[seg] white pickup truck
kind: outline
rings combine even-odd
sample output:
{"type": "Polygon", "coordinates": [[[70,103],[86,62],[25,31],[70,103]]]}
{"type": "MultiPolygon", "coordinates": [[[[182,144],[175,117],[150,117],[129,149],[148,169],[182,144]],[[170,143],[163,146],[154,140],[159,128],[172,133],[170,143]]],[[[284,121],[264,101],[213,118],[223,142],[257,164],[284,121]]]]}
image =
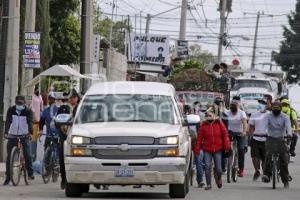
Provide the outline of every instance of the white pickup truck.
{"type": "Polygon", "coordinates": [[[67,140],[65,144],[65,162],[67,178],[66,197],[79,197],[84,193],[88,193],[90,185],[169,185],[169,193],[171,198],[184,198],[189,190],[189,182],[191,177],[192,159],[191,139],[187,125],[200,122],[199,117],[191,115],[185,120],[173,86],[169,84],[145,82],[106,82],[93,85],[83,97],[72,125],[69,130],[67,140]]]}

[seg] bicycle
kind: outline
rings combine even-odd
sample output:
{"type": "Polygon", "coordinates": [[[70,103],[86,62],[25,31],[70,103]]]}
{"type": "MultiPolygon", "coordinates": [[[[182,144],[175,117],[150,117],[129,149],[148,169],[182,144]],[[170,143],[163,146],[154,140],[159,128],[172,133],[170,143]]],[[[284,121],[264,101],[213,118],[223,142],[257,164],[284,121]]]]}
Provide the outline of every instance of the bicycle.
{"type": "Polygon", "coordinates": [[[21,141],[21,139],[27,137],[25,136],[17,136],[17,145],[12,148],[10,159],[10,179],[12,182],[13,186],[18,186],[20,182],[21,177],[22,173],[24,177],[24,181],[26,185],[29,185],[28,177],[25,160],[24,154],[24,150],[21,141]]]}
{"type": "MultiPolygon", "coordinates": [[[[42,174],[43,182],[46,184],[50,182],[51,176],[52,178],[52,182],[57,182],[59,175],[60,169],[59,164],[58,145],[58,139],[56,139],[51,133],[50,142],[49,146],[46,149],[43,157],[42,168],[42,174]]],[[[40,139],[39,137],[39,141],[41,141],[40,139]]]]}
{"type": "Polygon", "coordinates": [[[238,176],[238,154],[237,139],[240,135],[240,133],[235,133],[231,132],[229,133],[231,144],[231,153],[229,157],[228,156],[227,167],[227,182],[230,183],[232,182],[230,181],[237,182],[238,176]]]}

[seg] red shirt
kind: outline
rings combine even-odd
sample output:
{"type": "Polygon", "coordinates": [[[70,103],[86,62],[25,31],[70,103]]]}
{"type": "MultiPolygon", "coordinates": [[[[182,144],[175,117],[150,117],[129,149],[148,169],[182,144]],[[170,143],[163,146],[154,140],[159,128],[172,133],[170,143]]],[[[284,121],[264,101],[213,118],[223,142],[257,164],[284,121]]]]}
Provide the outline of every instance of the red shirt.
{"type": "Polygon", "coordinates": [[[196,144],[194,148],[194,152],[196,155],[199,154],[200,150],[203,150],[210,153],[214,153],[223,150],[227,151],[230,150],[230,141],[228,135],[228,133],[223,122],[218,119],[209,124],[206,120],[200,127],[198,133],[196,144]]]}

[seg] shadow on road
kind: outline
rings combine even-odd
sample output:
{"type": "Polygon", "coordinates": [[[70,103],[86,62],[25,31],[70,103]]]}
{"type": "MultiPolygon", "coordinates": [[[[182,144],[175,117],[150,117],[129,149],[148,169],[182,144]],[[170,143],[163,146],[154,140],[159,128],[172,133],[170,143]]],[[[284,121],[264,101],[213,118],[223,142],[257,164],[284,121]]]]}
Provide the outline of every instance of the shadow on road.
{"type": "Polygon", "coordinates": [[[169,194],[165,193],[135,193],[137,192],[130,193],[128,192],[124,193],[108,192],[104,193],[100,193],[92,192],[93,193],[84,194],[83,198],[92,198],[90,199],[97,198],[116,199],[116,198],[119,199],[169,199],[169,194]]]}

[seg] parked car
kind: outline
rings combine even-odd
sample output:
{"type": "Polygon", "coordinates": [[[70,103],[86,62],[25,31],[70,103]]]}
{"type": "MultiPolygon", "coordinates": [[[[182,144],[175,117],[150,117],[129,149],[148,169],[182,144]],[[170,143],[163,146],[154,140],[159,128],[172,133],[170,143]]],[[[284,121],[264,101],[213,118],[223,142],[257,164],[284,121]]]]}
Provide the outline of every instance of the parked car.
{"type": "Polygon", "coordinates": [[[79,197],[84,193],[88,192],[91,185],[169,185],[169,193],[171,198],[184,198],[189,191],[189,185],[192,167],[191,137],[188,129],[188,125],[200,123],[199,116],[191,115],[184,118],[173,86],[165,83],[137,82],[106,82],[93,85],[87,92],[79,105],[77,113],[69,130],[67,140],[65,144],[65,161],[67,178],[66,197],[79,197]]]}

